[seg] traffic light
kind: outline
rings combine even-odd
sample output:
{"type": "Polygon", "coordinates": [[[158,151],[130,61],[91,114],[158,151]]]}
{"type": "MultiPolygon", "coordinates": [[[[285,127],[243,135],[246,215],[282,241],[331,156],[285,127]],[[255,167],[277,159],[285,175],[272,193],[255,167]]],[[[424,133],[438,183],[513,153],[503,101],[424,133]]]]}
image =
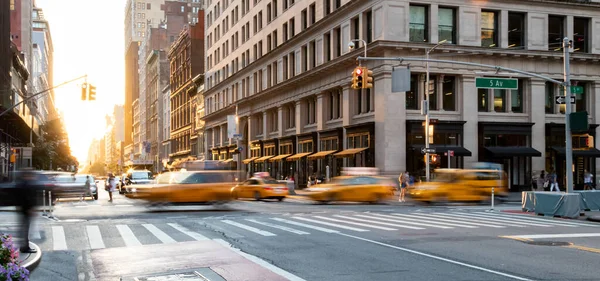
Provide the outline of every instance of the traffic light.
{"type": "Polygon", "coordinates": [[[363,71],[361,66],[355,68],[352,74],[353,75],[352,82],[352,86],[350,86],[354,89],[362,89],[363,71]]]}
{"type": "Polygon", "coordinates": [[[88,91],[88,87],[87,83],[85,83],[82,85],[81,92],[81,100],[87,100],[88,94],[87,89],[88,91]]]}
{"type": "Polygon", "coordinates": [[[586,144],[585,142],[587,148],[594,148],[594,137],[592,136],[587,136],[586,140],[586,144]]]}
{"type": "Polygon", "coordinates": [[[369,68],[365,67],[363,69],[363,79],[362,88],[366,89],[374,87],[373,86],[373,71],[367,69],[369,68]]]}
{"type": "Polygon", "coordinates": [[[573,135],[572,138],[572,148],[575,149],[584,149],[596,147],[594,145],[594,137],[589,135],[590,134],[580,134],[578,135],[573,135]]]}
{"type": "Polygon", "coordinates": [[[96,87],[90,84],[88,88],[89,88],[88,95],[88,100],[92,101],[96,100],[96,87]]]}

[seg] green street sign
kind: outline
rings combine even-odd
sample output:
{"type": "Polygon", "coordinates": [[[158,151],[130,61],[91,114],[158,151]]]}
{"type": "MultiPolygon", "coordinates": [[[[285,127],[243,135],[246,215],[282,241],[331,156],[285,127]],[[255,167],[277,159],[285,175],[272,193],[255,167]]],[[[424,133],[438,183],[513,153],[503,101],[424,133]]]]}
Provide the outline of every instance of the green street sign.
{"type": "Polygon", "coordinates": [[[518,79],[506,78],[490,78],[476,77],[475,81],[476,87],[476,88],[495,89],[505,89],[514,90],[518,89],[518,79]]]}
{"type": "Polygon", "coordinates": [[[583,94],[584,90],[584,87],[582,86],[571,86],[571,93],[574,94],[583,94]]]}

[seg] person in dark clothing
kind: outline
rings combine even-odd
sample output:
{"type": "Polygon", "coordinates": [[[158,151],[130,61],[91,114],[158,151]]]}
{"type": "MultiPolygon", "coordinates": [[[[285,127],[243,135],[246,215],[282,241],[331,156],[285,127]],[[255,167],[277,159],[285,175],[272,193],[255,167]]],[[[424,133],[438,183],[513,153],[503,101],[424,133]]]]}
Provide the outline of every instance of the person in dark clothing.
{"type": "Polygon", "coordinates": [[[29,230],[31,222],[32,213],[36,203],[36,187],[38,184],[38,175],[32,170],[24,170],[18,172],[16,175],[16,195],[20,216],[21,214],[20,228],[20,235],[23,241],[19,250],[23,253],[34,253],[37,251],[29,246],[29,230]]]}

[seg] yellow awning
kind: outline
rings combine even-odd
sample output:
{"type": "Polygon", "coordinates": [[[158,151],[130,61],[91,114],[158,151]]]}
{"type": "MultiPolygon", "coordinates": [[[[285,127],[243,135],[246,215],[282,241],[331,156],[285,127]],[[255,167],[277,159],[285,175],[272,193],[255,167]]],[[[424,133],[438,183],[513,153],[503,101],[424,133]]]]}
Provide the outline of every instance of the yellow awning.
{"type": "Polygon", "coordinates": [[[334,155],[334,156],[339,157],[349,157],[353,156],[358,153],[362,152],[369,148],[352,148],[354,149],[350,149],[344,150],[335,154],[334,155]]]}
{"type": "Polygon", "coordinates": [[[287,158],[286,160],[289,161],[295,161],[300,159],[306,156],[311,154],[313,152],[310,152],[306,153],[298,153],[287,158]]]}
{"type": "Polygon", "coordinates": [[[221,162],[225,163],[229,163],[233,161],[233,158],[231,158],[229,159],[224,160],[221,162]]]}
{"type": "Polygon", "coordinates": [[[259,157],[253,157],[243,160],[244,165],[245,164],[248,164],[253,161],[257,159],[259,157]]]}
{"type": "Polygon", "coordinates": [[[269,159],[274,157],[274,155],[270,155],[268,156],[264,156],[255,160],[255,162],[259,163],[264,162],[269,159]]]}
{"type": "Polygon", "coordinates": [[[308,159],[318,159],[323,158],[331,154],[336,152],[336,150],[332,150],[330,151],[321,151],[316,153],[309,156],[308,155],[308,159]]]}
{"type": "Polygon", "coordinates": [[[270,159],[269,161],[272,162],[279,161],[287,157],[291,156],[291,154],[285,154],[283,155],[279,155],[270,159]]]}

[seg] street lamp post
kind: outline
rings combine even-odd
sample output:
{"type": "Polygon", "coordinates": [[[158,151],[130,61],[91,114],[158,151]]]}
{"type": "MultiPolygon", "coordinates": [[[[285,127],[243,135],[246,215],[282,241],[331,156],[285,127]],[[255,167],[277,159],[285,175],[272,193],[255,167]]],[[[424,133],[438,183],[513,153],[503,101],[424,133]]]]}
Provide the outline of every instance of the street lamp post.
{"type": "Polygon", "coordinates": [[[430,170],[429,147],[430,149],[429,142],[429,128],[430,124],[429,103],[429,96],[430,92],[429,85],[429,53],[439,46],[445,43],[448,40],[442,40],[437,44],[433,47],[429,49],[426,49],[426,83],[425,88],[426,88],[423,106],[423,111],[425,114],[425,139],[426,177],[426,181],[430,181],[430,170]]]}
{"type": "MultiPolygon", "coordinates": [[[[355,46],[353,42],[362,42],[364,46],[364,56],[366,59],[367,55],[367,42],[365,40],[361,39],[351,39],[349,45],[349,49],[352,50],[355,46]]],[[[360,64],[360,61],[359,62],[360,64]]]]}

